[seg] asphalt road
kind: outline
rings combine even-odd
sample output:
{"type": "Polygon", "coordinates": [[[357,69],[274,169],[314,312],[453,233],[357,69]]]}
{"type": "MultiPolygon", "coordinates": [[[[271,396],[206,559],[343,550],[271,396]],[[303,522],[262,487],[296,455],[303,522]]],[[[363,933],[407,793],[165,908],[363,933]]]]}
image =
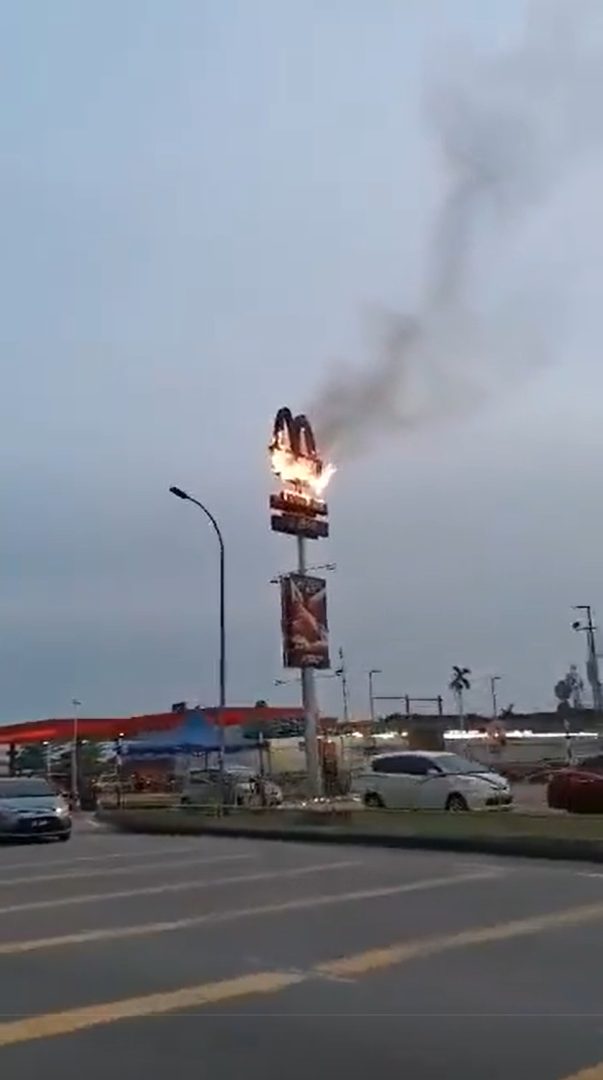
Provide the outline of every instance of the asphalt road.
{"type": "MultiPolygon", "coordinates": [[[[118,836],[83,822],[69,845],[0,847],[0,1074],[14,1080],[51,1080],[84,1074],[87,1080],[105,1080],[108,1075],[148,1080],[190,1076],[299,1080],[312,1076],[429,1080],[452,1074],[467,1080],[561,1080],[603,1061],[603,966],[599,949],[603,926],[603,874],[594,868],[448,855],[295,845],[214,838],[157,838],[118,836]]],[[[603,1080],[603,1065],[586,1077],[603,1080]]]]}

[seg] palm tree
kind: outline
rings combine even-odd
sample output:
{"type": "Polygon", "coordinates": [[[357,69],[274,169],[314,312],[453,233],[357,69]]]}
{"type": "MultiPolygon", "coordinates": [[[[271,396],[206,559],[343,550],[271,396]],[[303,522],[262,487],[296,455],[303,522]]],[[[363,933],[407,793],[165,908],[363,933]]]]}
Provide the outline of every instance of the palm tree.
{"type": "Polygon", "coordinates": [[[464,692],[469,690],[471,685],[468,676],[472,675],[469,668],[456,665],[453,665],[451,679],[449,683],[449,687],[456,697],[458,709],[460,726],[461,731],[465,729],[464,692]]]}

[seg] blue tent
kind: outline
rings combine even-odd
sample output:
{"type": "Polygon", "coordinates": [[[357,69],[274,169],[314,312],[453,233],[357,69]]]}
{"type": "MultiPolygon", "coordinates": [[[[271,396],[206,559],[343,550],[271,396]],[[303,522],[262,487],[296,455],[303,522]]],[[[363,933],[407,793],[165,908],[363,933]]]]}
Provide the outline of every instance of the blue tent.
{"type": "MultiPolygon", "coordinates": [[[[194,755],[216,753],[220,748],[220,731],[217,725],[209,722],[199,710],[185,715],[183,723],[176,728],[150,733],[129,741],[122,746],[122,756],[135,759],[146,758],[165,758],[180,755],[194,755]]],[[[230,754],[249,749],[249,742],[241,739],[239,732],[225,727],[224,732],[224,751],[230,754]]]]}

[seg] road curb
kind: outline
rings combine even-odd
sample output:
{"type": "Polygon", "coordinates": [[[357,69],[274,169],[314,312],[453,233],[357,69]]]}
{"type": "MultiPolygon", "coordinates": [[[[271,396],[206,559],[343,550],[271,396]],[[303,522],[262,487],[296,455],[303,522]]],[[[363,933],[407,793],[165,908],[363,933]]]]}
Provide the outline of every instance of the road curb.
{"type": "Polygon", "coordinates": [[[284,827],[280,828],[237,823],[229,820],[212,821],[195,819],[174,811],[163,811],[160,816],[152,811],[117,811],[101,810],[97,812],[98,820],[116,831],[152,835],[204,835],[288,842],[364,846],[386,848],[468,853],[564,861],[603,862],[603,839],[576,839],[564,837],[516,836],[426,836],[409,833],[405,834],[366,832],[333,825],[284,827]]]}

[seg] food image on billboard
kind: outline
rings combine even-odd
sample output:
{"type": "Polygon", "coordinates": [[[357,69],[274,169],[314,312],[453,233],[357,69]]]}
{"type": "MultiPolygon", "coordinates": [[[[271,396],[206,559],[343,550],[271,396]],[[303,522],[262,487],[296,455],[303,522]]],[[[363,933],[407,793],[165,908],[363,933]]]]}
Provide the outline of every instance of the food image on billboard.
{"type": "Polygon", "coordinates": [[[290,574],[281,578],[281,597],[283,652],[283,665],[288,668],[307,668],[326,669],[330,667],[326,591],[326,581],[322,578],[297,574],[290,574]]]}

